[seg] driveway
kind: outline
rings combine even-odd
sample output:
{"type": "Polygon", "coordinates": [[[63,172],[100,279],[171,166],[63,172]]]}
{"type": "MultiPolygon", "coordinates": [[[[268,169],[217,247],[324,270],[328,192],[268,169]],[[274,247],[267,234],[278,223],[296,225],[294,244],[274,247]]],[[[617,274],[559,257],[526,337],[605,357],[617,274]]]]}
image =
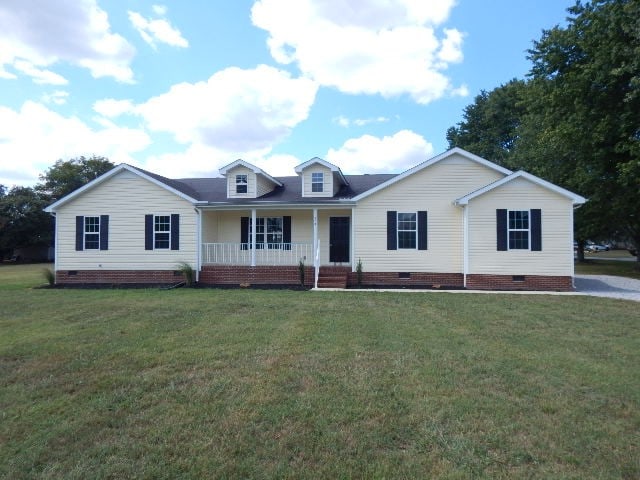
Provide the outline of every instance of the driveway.
{"type": "Polygon", "coordinates": [[[636,301],[640,302],[640,280],[622,277],[603,275],[576,275],[575,280],[576,292],[587,295],[623,299],[636,301]]]}

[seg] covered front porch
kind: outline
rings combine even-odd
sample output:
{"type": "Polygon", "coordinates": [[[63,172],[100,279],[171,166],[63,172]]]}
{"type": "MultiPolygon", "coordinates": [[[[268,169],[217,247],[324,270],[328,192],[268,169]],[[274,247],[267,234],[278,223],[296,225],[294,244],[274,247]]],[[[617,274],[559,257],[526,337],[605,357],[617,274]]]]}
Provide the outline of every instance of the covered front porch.
{"type": "Polygon", "coordinates": [[[241,266],[258,267],[299,266],[300,262],[307,266],[334,265],[352,267],[352,208],[303,207],[276,209],[272,206],[263,208],[219,208],[201,209],[200,214],[200,238],[199,267],[210,266],[241,266]]]}

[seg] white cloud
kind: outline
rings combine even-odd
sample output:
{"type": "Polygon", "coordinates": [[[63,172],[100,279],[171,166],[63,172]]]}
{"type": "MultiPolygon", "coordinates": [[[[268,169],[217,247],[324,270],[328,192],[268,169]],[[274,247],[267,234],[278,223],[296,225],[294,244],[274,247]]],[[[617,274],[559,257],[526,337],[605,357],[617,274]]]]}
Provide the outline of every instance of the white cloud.
{"type": "MultiPolygon", "coordinates": [[[[171,46],[185,48],[189,46],[188,42],[182,35],[180,31],[172,26],[169,21],[163,18],[152,19],[143,17],[140,13],[128,11],[128,16],[131,23],[145,41],[155,49],[158,43],[164,43],[171,46]]],[[[163,17],[167,11],[166,7],[154,4],[153,9],[156,14],[163,17]]]]}
{"type": "Polygon", "coordinates": [[[462,34],[454,29],[444,29],[444,37],[439,38],[436,28],[447,19],[456,0],[435,0],[427,2],[423,0],[257,0],[252,9],[252,22],[269,33],[268,44],[273,58],[280,63],[287,64],[296,62],[303,74],[324,86],[332,86],[343,92],[353,94],[379,94],[386,97],[409,93],[417,103],[425,104],[447,95],[457,94],[461,91],[454,87],[444,72],[451,63],[462,61],[462,34]]]}
{"type": "Polygon", "coordinates": [[[34,83],[39,84],[64,85],[68,84],[68,82],[64,77],[49,70],[36,68],[31,62],[24,60],[15,60],[13,64],[14,68],[24,74],[31,77],[34,83]]]}
{"type": "Polygon", "coordinates": [[[69,92],[57,90],[48,94],[43,95],[42,98],[43,102],[47,103],[51,103],[57,105],[62,105],[66,103],[69,92]]]}
{"type": "Polygon", "coordinates": [[[47,68],[62,61],[89,69],[94,78],[110,76],[121,82],[133,82],[133,74],[130,64],[135,52],[133,48],[122,36],[112,33],[106,12],[98,7],[96,0],[62,0],[54,2],[47,0],[24,0],[0,2],[0,17],[2,25],[0,35],[0,77],[11,78],[13,73],[6,70],[7,66],[15,69],[41,83],[63,84],[67,80],[47,68]]]}
{"type": "Polygon", "coordinates": [[[27,100],[20,109],[15,111],[7,107],[0,106],[0,183],[7,185],[17,184],[32,185],[37,181],[37,176],[58,159],[66,159],[81,156],[99,155],[107,157],[115,163],[126,162],[135,162],[131,155],[144,149],[150,144],[150,139],[144,130],[125,128],[112,125],[107,128],[93,129],[77,117],[65,117],[38,103],[27,100]]]}
{"type": "Polygon", "coordinates": [[[339,149],[330,149],[326,156],[326,160],[339,166],[343,172],[351,174],[362,173],[399,173],[429,158],[433,152],[433,145],[425,140],[421,135],[409,130],[401,130],[393,135],[380,138],[370,135],[365,135],[347,140],[339,149]]]}
{"type": "Polygon", "coordinates": [[[155,13],[160,16],[165,16],[168,10],[166,6],[162,5],[153,5],[152,8],[154,12],[155,13]]]}
{"type": "Polygon", "coordinates": [[[104,100],[99,100],[94,103],[93,108],[99,114],[110,118],[119,116],[126,113],[131,113],[135,111],[134,103],[130,100],[102,99],[104,100]]]}
{"type": "Polygon", "coordinates": [[[172,86],[168,92],[152,98],[145,103],[135,107],[135,112],[143,116],[150,130],[171,133],[178,142],[185,144],[201,144],[232,153],[250,152],[270,147],[287,136],[296,125],[307,118],[317,90],[317,85],[308,79],[291,77],[288,73],[265,65],[261,65],[250,71],[234,67],[217,72],[205,82],[183,83],[172,86]]]}
{"type": "Polygon", "coordinates": [[[335,118],[332,120],[340,126],[347,128],[353,125],[360,127],[375,123],[387,123],[390,119],[386,117],[382,116],[375,117],[363,118],[350,119],[341,115],[341,116],[335,118]]]}

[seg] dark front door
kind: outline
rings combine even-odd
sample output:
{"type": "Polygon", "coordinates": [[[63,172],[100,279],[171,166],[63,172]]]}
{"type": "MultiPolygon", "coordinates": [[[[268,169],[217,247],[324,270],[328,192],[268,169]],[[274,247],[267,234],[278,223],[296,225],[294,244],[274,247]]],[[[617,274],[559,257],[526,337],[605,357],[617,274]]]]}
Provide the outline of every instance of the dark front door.
{"type": "Polygon", "coordinates": [[[350,238],[350,217],[330,217],[330,241],[329,258],[330,262],[349,262],[350,238]]]}

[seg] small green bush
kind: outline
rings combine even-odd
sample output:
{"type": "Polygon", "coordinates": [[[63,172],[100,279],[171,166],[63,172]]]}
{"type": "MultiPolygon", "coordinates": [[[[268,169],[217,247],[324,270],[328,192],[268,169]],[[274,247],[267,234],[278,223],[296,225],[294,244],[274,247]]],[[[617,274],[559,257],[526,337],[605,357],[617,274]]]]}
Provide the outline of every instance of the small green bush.
{"type": "Polygon", "coordinates": [[[183,274],[186,287],[193,287],[195,283],[195,271],[189,263],[185,262],[180,262],[177,269],[183,274]]]}

